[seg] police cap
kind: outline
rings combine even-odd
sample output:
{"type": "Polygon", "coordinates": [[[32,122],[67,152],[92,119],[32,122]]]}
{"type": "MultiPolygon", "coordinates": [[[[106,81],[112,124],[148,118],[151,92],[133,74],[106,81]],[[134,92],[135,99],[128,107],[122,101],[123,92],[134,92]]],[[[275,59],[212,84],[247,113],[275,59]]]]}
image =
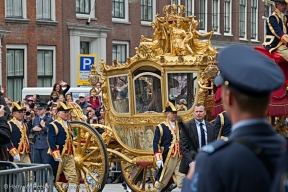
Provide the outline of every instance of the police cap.
{"type": "Polygon", "coordinates": [[[226,85],[230,89],[243,94],[254,97],[267,95],[284,85],[284,75],[281,69],[277,66],[273,60],[249,47],[240,45],[233,45],[225,48],[220,51],[218,57],[218,66],[221,72],[215,79],[214,81],[216,85],[226,85]]]}
{"type": "Polygon", "coordinates": [[[288,0],[273,0],[271,1],[277,2],[288,3],[288,0]]]}
{"type": "Polygon", "coordinates": [[[38,110],[42,110],[43,108],[47,106],[48,105],[44,102],[38,102],[37,104],[37,108],[38,110]]]}

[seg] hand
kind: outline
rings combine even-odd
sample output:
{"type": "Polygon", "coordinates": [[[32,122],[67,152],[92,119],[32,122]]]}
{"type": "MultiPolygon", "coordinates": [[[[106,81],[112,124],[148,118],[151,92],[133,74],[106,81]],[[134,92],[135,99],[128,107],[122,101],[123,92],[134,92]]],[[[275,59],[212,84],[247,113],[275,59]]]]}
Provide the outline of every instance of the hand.
{"type": "Polygon", "coordinates": [[[46,125],[46,122],[43,120],[41,120],[40,124],[42,127],[43,129],[46,125]]]}
{"type": "Polygon", "coordinates": [[[31,129],[34,131],[41,131],[42,129],[38,126],[36,126],[31,129]]]}
{"type": "Polygon", "coordinates": [[[55,161],[62,162],[62,158],[56,158],[55,161]]]}
{"type": "Polygon", "coordinates": [[[195,170],[195,163],[197,162],[194,161],[190,163],[189,166],[190,167],[188,173],[187,174],[187,178],[191,180],[192,180],[195,170]]]}
{"type": "Polygon", "coordinates": [[[0,117],[3,117],[5,112],[4,107],[4,105],[0,105],[0,117]]]}
{"type": "Polygon", "coordinates": [[[158,160],[156,163],[157,167],[160,169],[162,166],[163,168],[163,161],[162,160],[158,160]]]}
{"type": "Polygon", "coordinates": [[[18,154],[13,157],[14,161],[19,162],[20,160],[20,155],[18,154]]]}

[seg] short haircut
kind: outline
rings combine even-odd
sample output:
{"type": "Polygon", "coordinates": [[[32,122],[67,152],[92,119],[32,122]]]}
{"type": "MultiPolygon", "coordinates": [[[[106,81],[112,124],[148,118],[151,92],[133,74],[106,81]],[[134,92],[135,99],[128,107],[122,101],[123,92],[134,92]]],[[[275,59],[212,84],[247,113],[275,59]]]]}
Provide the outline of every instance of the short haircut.
{"type": "Polygon", "coordinates": [[[204,104],[200,103],[197,103],[194,108],[197,107],[201,107],[201,105],[204,109],[204,112],[206,110],[204,104]]]}
{"type": "Polygon", "coordinates": [[[267,109],[270,99],[270,94],[261,96],[254,97],[256,96],[250,96],[242,94],[238,92],[234,91],[230,89],[226,86],[223,86],[223,90],[224,92],[227,88],[228,89],[232,92],[237,103],[241,111],[244,111],[254,113],[256,114],[265,112],[267,109]]]}

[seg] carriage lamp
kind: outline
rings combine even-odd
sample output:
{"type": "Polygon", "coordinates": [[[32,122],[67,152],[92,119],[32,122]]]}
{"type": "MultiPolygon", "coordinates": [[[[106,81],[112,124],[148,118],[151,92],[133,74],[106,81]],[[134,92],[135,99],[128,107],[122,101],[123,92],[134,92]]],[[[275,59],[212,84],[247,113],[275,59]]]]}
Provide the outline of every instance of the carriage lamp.
{"type": "Polygon", "coordinates": [[[88,76],[88,80],[92,87],[90,93],[92,96],[96,96],[102,91],[100,90],[96,90],[96,88],[95,88],[97,83],[98,83],[100,78],[100,74],[97,71],[95,65],[91,65],[90,68],[90,72],[88,76]]]}

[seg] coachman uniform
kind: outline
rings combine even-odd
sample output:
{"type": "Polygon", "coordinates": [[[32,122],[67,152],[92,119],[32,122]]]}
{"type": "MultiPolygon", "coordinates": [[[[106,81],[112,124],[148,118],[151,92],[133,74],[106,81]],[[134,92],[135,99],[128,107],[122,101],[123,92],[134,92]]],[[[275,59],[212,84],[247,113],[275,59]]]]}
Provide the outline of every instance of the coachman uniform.
{"type": "MultiPolygon", "coordinates": [[[[276,7],[276,10],[267,18],[266,25],[266,33],[265,40],[263,44],[263,45],[271,54],[274,50],[275,51],[286,60],[288,61],[288,55],[287,57],[288,51],[287,47],[288,41],[287,29],[288,25],[288,16],[284,13],[283,13],[276,7]]],[[[275,2],[275,6],[276,4],[277,3],[288,3],[288,0],[272,0],[275,2]]]]}
{"type": "Polygon", "coordinates": [[[13,117],[8,123],[11,133],[11,142],[7,144],[6,145],[7,148],[10,154],[10,161],[14,161],[24,163],[31,163],[30,156],[30,150],[28,137],[29,133],[29,131],[26,125],[23,121],[23,115],[26,109],[20,101],[18,102],[13,102],[12,105],[12,109],[13,117]]]}
{"type": "Polygon", "coordinates": [[[73,134],[71,126],[69,122],[66,121],[69,119],[62,119],[59,113],[62,112],[67,113],[72,109],[67,106],[65,102],[60,102],[57,104],[58,118],[48,125],[48,140],[49,148],[48,152],[51,156],[50,157],[49,163],[52,167],[55,180],[56,184],[59,180],[62,173],[68,181],[69,185],[69,190],[70,192],[74,191],[75,187],[78,182],[77,179],[76,168],[74,159],[73,144],[73,134]],[[71,190],[70,188],[71,185],[71,190]]]}
{"type": "MultiPolygon", "coordinates": [[[[161,191],[168,183],[173,174],[177,180],[175,182],[179,188],[181,188],[183,179],[185,175],[179,172],[179,168],[181,160],[182,154],[180,150],[179,137],[179,131],[178,122],[176,121],[173,122],[169,120],[167,114],[167,120],[163,122],[156,126],[153,142],[153,149],[155,158],[159,171],[157,174],[157,180],[154,187],[154,191],[161,191]],[[158,163],[161,162],[159,167],[158,163]]],[[[162,112],[171,113],[177,113],[177,109],[171,102],[167,102],[166,109],[162,112]]]]}

